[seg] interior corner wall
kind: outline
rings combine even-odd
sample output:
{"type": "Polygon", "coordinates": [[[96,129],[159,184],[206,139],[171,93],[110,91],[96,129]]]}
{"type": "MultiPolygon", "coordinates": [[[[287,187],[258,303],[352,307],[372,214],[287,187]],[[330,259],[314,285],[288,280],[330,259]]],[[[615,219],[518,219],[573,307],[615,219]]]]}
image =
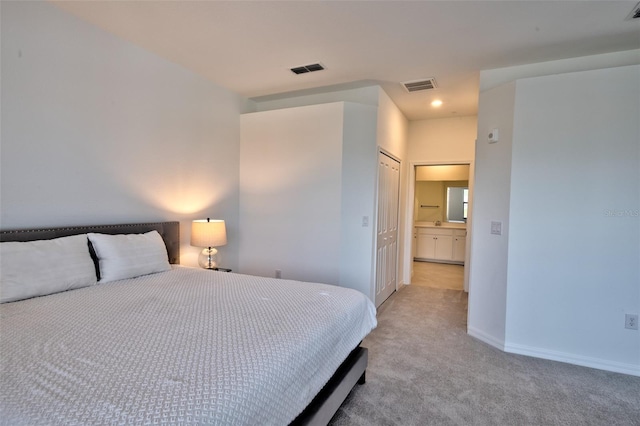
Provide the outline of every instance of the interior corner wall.
{"type": "MultiPolygon", "coordinates": [[[[264,112],[273,110],[325,104],[335,102],[344,102],[348,112],[351,105],[358,109],[369,107],[376,108],[377,113],[374,138],[365,143],[374,154],[379,146],[402,161],[401,192],[401,216],[400,230],[404,229],[407,225],[405,218],[406,214],[407,180],[408,173],[407,152],[407,140],[408,122],[402,113],[384,91],[377,85],[354,89],[350,89],[303,95],[295,95],[285,98],[269,100],[264,98],[256,101],[257,111],[264,112]]],[[[408,255],[404,248],[404,241],[411,243],[412,237],[409,229],[408,238],[403,232],[399,232],[399,260],[408,255]]],[[[362,134],[368,134],[369,129],[365,129],[371,121],[368,116],[360,126],[362,134]]],[[[370,223],[375,225],[375,206],[372,205],[373,212],[367,215],[371,219],[370,223]]],[[[403,277],[402,269],[399,269],[399,282],[408,281],[410,276],[403,277]]],[[[359,196],[372,188],[368,186],[353,194],[359,196]]],[[[372,190],[375,198],[375,190],[377,183],[375,179],[376,170],[373,177],[372,190]]],[[[370,276],[373,277],[373,259],[368,263],[371,267],[370,276]]],[[[377,157],[373,157],[373,165],[377,165],[377,157]]],[[[362,157],[358,157],[356,161],[362,161],[362,157]]],[[[351,120],[345,129],[349,127],[351,120]]],[[[362,216],[358,221],[362,222],[362,216]]],[[[364,113],[367,117],[369,113],[364,113]]]]}
{"type": "Polygon", "coordinates": [[[640,49],[630,50],[557,60],[538,63],[521,65],[481,71],[480,86],[480,91],[484,91],[501,85],[510,82],[520,79],[565,73],[594,70],[638,64],[640,60],[640,49]]]}
{"type": "Polygon", "coordinates": [[[475,164],[473,217],[473,226],[470,252],[469,285],[468,333],[473,336],[501,349],[504,348],[506,325],[508,240],[509,236],[509,214],[513,125],[513,111],[515,99],[515,83],[511,83],[480,93],[475,164]],[[489,144],[486,136],[493,128],[499,128],[499,142],[489,144]],[[491,234],[491,225],[492,221],[501,222],[502,235],[491,234]]]}
{"type": "Polygon", "coordinates": [[[506,350],[636,375],[640,375],[640,336],[637,331],[624,328],[625,313],[640,313],[640,129],[640,65],[636,65],[523,79],[516,81],[516,94],[511,182],[506,350]]]}
{"type": "Polygon", "coordinates": [[[377,183],[376,179],[377,167],[376,135],[377,107],[345,102],[344,107],[342,166],[341,226],[340,267],[340,285],[358,290],[375,302],[375,277],[372,265],[374,261],[375,227],[373,219],[375,215],[375,199],[377,183]],[[368,225],[364,227],[363,222],[364,217],[368,218],[368,225]]]}
{"type": "Polygon", "coordinates": [[[1,2],[1,157],[0,188],[1,196],[0,215],[2,229],[108,223],[171,220],[181,221],[181,263],[196,266],[199,249],[189,245],[190,220],[210,216],[227,220],[229,244],[219,249],[224,265],[235,269],[237,258],[238,175],[239,171],[239,115],[243,100],[237,95],[153,54],[82,21],[46,2],[1,2]]]}
{"type": "Polygon", "coordinates": [[[340,272],[340,243],[343,121],[344,103],[333,103],[252,113],[241,115],[240,174],[240,207],[239,272],[248,274],[273,277],[276,270],[280,270],[283,278],[339,285],[340,272]]]}
{"type": "Polygon", "coordinates": [[[378,106],[377,140],[378,146],[393,155],[404,161],[407,157],[408,125],[408,121],[400,110],[382,88],[378,88],[379,97],[378,106]]]}

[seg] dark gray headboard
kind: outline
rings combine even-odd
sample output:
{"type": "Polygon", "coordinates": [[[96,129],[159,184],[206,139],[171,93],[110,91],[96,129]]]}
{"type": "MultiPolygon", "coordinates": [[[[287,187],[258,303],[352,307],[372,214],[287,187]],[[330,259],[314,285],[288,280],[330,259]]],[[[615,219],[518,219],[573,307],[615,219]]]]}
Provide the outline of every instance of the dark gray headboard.
{"type": "Polygon", "coordinates": [[[179,222],[160,222],[156,223],[145,223],[89,226],[66,227],[43,229],[25,229],[0,231],[0,242],[15,241],[27,241],[51,239],[67,236],[86,233],[121,234],[144,233],[155,230],[161,235],[167,248],[168,257],[171,264],[178,264],[180,260],[180,241],[179,222]]]}

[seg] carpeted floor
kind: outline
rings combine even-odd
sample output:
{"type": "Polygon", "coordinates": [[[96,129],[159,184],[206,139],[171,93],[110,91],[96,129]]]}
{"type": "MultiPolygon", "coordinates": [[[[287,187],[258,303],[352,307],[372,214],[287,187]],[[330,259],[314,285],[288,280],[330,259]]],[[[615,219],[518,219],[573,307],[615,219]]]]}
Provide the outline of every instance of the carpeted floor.
{"type": "Polygon", "coordinates": [[[379,325],[362,343],[369,348],[369,364],[366,384],[356,386],[331,422],[333,426],[352,425],[633,425],[640,425],[640,378],[502,352],[466,335],[466,318],[467,296],[463,291],[412,284],[395,294],[381,306],[378,317],[379,325]]]}

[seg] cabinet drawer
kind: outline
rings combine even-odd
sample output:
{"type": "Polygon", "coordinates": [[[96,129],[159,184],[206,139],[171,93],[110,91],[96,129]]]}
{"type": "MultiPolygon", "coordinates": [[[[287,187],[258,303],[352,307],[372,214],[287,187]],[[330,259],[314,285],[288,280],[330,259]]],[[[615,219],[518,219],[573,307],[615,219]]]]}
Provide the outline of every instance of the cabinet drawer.
{"type": "Polygon", "coordinates": [[[419,228],[418,233],[421,235],[449,235],[449,236],[453,235],[452,230],[450,229],[425,228],[424,228],[419,228]]]}
{"type": "Polygon", "coordinates": [[[462,236],[462,237],[466,236],[466,230],[454,230],[454,236],[462,236]]]}

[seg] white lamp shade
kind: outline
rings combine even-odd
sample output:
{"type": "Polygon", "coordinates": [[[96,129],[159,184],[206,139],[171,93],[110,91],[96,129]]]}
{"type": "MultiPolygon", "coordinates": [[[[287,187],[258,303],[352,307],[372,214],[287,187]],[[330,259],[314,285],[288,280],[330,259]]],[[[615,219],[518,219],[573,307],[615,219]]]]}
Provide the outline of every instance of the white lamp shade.
{"type": "Polygon", "coordinates": [[[192,222],[191,235],[191,245],[198,247],[219,247],[227,244],[227,240],[225,222],[224,220],[196,220],[192,222]]]}

